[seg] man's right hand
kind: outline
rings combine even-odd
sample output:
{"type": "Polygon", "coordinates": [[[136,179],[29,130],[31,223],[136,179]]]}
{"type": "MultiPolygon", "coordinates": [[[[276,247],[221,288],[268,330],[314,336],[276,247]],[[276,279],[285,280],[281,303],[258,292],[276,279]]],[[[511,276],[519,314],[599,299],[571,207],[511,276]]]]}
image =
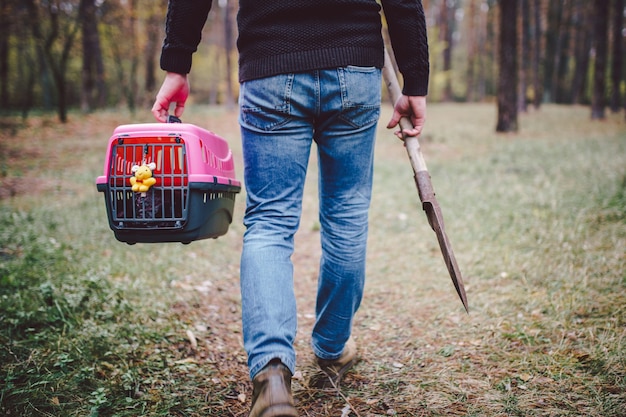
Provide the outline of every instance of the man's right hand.
{"type": "Polygon", "coordinates": [[[171,103],[175,103],[174,116],[180,118],[184,111],[185,103],[189,94],[189,82],[186,74],[182,74],[167,72],[164,80],[158,93],[154,104],[151,111],[157,121],[165,123],[169,115],[169,108],[171,103]]]}
{"type": "Polygon", "coordinates": [[[419,136],[421,133],[425,122],[426,114],[426,96],[410,96],[402,95],[395,104],[392,117],[387,126],[390,129],[395,127],[399,124],[401,117],[409,117],[414,129],[399,131],[394,132],[398,138],[403,139],[403,135],[410,136],[419,136]]]}

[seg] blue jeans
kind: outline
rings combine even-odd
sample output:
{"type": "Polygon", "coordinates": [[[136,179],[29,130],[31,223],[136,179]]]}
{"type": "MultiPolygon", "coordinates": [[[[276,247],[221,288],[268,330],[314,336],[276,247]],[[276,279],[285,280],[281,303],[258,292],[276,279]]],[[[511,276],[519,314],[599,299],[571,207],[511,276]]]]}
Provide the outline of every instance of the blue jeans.
{"type": "Polygon", "coordinates": [[[296,300],[294,295],[292,254],[294,249],[294,235],[299,227],[304,185],[312,142],[317,144],[319,171],[319,210],[321,245],[322,250],[316,304],[316,320],[312,335],[312,347],[314,354],[323,359],[339,358],[351,332],[353,317],[361,302],[364,286],[369,204],[371,197],[375,132],[380,112],[381,74],[378,68],[344,67],[333,69],[281,75],[241,83],[239,102],[244,164],[244,175],[247,197],[244,223],[246,227],[241,262],[242,315],[244,344],[248,357],[249,372],[252,379],[271,359],[278,358],[294,373],[297,358],[293,345],[297,328],[296,300]]]}

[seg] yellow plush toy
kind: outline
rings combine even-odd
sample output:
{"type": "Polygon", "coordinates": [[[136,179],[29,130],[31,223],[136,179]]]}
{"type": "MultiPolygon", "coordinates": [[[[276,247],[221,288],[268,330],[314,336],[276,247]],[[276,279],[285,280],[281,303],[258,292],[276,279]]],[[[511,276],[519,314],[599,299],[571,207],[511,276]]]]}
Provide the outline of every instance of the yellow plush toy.
{"type": "Polygon", "coordinates": [[[156,183],[156,179],[152,177],[152,171],[156,168],[156,164],[152,162],[152,163],[140,165],[134,165],[131,170],[134,175],[130,178],[130,182],[132,186],[132,191],[144,194],[156,183]]]}

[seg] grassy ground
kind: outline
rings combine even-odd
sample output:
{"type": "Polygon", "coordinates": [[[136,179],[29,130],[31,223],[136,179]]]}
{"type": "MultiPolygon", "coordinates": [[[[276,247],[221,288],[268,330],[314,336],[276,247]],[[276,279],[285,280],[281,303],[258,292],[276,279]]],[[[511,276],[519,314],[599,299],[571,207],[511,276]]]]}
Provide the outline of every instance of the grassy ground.
{"type": "MultiPolygon", "coordinates": [[[[516,135],[495,135],[495,105],[431,105],[422,145],[445,218],[447,230],[465,280],[471,313],[465,314],[448,277],[435,238],[420,207],[402,143],[382,128],[379,133],[366,294],[353,331],[363,359],[343,383],[340,392],[312,388],[306,383],[314,371],[309,344],[319,257],[315,167],[312,163],[294,261],[300,314],[297,347],[299,366],[294,381],[295,398],[302,416],[625,416],[626,402],[626,130],[622,116],[591,123],[587,108],[549,106],[521,118],[522,131],[516,135]]],[[[97,193],[93,179],[101,173],[106,142],[116,124],[151,121],[147,114],[134,118],[124,113],[106,112],[85,117],[76,116],[64,127],[45,117],[33,118],[24,127],[3,119],[0,151],[0,414],[8,416],[247,416],[251,392],[241,340],[238,276],[244,194],[238,196],[234,221],[226,237],[189,244],[127,245],[117,242],[108,227],[102,194],[97,193]]],[[[199,106],[189,108],[185,121],[208,127],[229,139],[241,174],[241,156],[236,114],[199,106]]]]}

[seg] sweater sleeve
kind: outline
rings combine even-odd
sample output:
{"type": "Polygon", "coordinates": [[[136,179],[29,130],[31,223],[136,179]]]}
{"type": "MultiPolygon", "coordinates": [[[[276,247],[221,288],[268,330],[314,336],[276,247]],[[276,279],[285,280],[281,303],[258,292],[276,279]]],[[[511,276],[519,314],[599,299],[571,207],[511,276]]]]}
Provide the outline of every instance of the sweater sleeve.
{"type": "Polygon", "coordinates": [[[185,74],[189,73],[192,65],[192,55],[196,51],[201,39],[202,31],[212,4],[212,0],[169,0],[166,21],[166,36],[162,48],[160,60],[161,69],[170,72],[185,74]]]}
{"type": "Polygon", "coordinates": [[[403,94],[413,96],[426,96],[428,91],[429,71],[429,56],[425,15],[421,0],[382,0],[382,4],[396,61],[404,80],[403,94]]]}

